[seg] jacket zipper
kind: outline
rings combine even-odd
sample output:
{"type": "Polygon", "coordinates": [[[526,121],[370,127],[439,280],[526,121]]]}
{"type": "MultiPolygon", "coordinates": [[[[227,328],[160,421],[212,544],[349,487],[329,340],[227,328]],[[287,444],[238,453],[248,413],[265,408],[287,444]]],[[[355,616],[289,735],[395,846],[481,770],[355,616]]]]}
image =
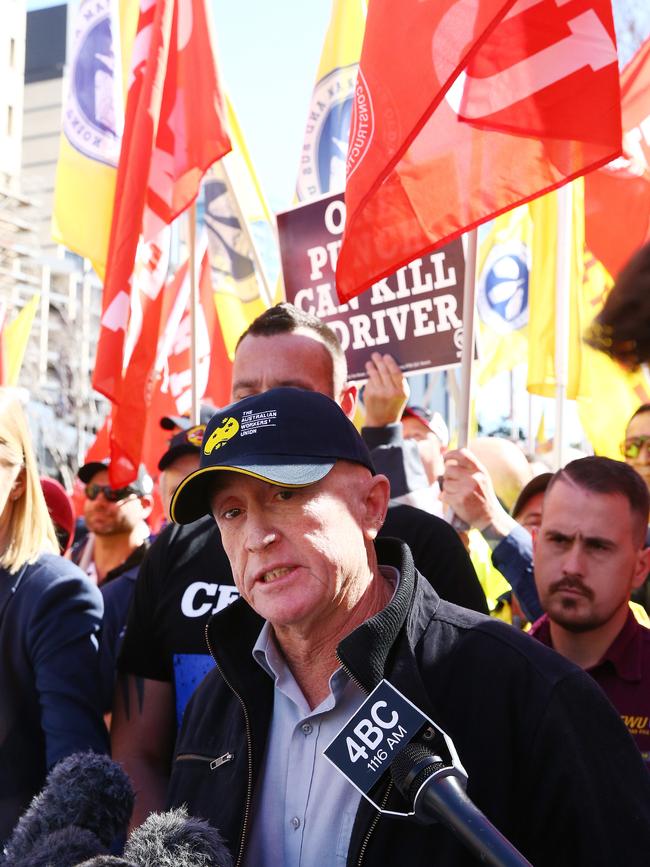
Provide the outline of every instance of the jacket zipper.
{"type": "MultiPolygon", "coordinates": [[[[377,811],[363,841],[359,854],[357,863],[357,867],[361,865],[368,845],[371,837],[380,818],[381,812],[377,811]]],[[[345,664],[341,659],[337,650],[336,657],[342,668],[348,676],[359,689],[367,695],[369,694],[368,690],[356,677],[345,664]]],[[[392,789],[393,783],[391,778],[381,804],[381,810],[385,807],[390,793],[392,789]]]]}
{"type": "Polygon", "coordinates": [[[228,752],[218,758],[192,753],[183,753],[176,756],[176,761],[196,760],[196,761],[210,762],[210,770],[214,770],[223,765],[229,762],[234,758],[234,753],[228,752]]]}
{"type": "Polygon", "coordinates": [[[208,627],[206,624],[205,631],[205,635],[208,648],[224,681],[239,701],[242,707],[245,721],[246,733],[248,752],[248,769],[247,792],[241,836],[240,845],[235,867],[240,867],[242,861],[246,836],[247,832],[252,798],[252,741],[249,716],[247,708],[242,698],[225,676],[213,651],[208,633],[208,627]]]}
{"type": "Polygon", "coordinates": [[[357,863],[357,867],[361,867],[364,856],[371,837],[376,827],[381,816],[381,811],[386,805],[393,786],[393,782],[391,778],[381,803],[381,810],[377,811],[365,837],[359,853],[359,857],[357,863]]]}

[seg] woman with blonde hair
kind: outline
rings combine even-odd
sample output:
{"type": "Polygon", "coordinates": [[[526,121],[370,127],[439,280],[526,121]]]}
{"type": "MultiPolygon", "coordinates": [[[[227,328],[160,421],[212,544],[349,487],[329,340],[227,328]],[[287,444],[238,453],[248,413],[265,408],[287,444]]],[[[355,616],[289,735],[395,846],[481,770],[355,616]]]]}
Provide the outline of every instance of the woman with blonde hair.
{"type": "Polygon", "coordinates": [[[58,545],[41,487],[27,422],[15,390],[0,388],[0,846],[7,837],[34,794],[41,788],[48,769],[66,755],[81,750],[107,751],[107,738],[101,712],[98,642],[102,613],[102,596],[78,568],[58,555],[58,545]]]}

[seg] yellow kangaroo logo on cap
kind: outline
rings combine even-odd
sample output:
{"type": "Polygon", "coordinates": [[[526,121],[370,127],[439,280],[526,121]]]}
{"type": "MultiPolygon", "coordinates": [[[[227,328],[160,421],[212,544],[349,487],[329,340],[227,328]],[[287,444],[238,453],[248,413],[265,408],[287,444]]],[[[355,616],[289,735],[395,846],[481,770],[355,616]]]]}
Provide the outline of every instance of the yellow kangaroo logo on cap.
{"type": "Polygon", "coordinates": [[[220,425],[214,430],[206,442],[203,450],[205,455],[210,455],[215,448],[218,449],[225,445],[230,439],[236,435],[240,427],[239,422],[233,417],[227,417],[222,420],[220,425]]]}

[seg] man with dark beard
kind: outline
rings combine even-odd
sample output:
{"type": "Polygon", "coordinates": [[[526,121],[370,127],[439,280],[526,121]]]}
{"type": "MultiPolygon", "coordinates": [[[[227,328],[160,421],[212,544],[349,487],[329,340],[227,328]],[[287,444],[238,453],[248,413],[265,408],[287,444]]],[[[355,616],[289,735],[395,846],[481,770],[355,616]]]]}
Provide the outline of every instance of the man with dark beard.
{"type": "Polygon", "coordinates": [[[603,457],[589,457],[571,462],[551,479],[545,494],[541,525],[534,541],[534,572],[539,596],[545,615],[533,625],[532,635],[587,671],[602,688],[619,713],[650,768],[650,631],[638,623],[629,607],[631,592],[643,583],[650,567],[650,549],[645,547],[650,497],[644,481],[631,466],[603,457]]]}

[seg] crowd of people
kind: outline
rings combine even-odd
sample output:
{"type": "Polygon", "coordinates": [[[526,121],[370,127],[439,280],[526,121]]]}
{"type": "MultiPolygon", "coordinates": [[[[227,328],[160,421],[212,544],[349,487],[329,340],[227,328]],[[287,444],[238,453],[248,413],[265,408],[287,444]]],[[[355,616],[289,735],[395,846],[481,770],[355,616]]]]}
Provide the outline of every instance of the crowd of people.
{"type": "Polygon", "coordinates": [[[346,358],[334,333],[315,317],[284,303],[266,310],[242,335],[235,351],[231,405],[203,410],[200,425],[183,418],[161,420],[171,437],[156,470],[168,522],[154,537],[148,525],[154,481],[144,467],[126,488],[111,487],[108,461],[87,463],[77,471],[85,493],[83,520],[76,522],[66,493],[55,480],[40,480],[23,411],[12,390],[0,390],[0,836],[4,842],[57,761],[81,750],[108,753],[127,771],[135,791],[134,828],[154,812],[181,806],[220,829],[237,865],[430,864],[478,864],[445,824],[425,825],[394,816],[409,805],[386,775],[375,782],[372,804],[324,758],[323,751],[383,679],[395,687],[451,737],[468,777],[467,794],[534,866],[644,864],[650,845],[650,550],[649,546],[650,405],[641,405],[628,424],[620,461],[587,455],[555,473],[533,462],[512,442],[483,437],[454,450],[444,418],[425,407],[409,405],[407,381],[391,357],[373,354],[363,396],[365,427],[354,427],[360,393],[347,379],[346,358]]]}

